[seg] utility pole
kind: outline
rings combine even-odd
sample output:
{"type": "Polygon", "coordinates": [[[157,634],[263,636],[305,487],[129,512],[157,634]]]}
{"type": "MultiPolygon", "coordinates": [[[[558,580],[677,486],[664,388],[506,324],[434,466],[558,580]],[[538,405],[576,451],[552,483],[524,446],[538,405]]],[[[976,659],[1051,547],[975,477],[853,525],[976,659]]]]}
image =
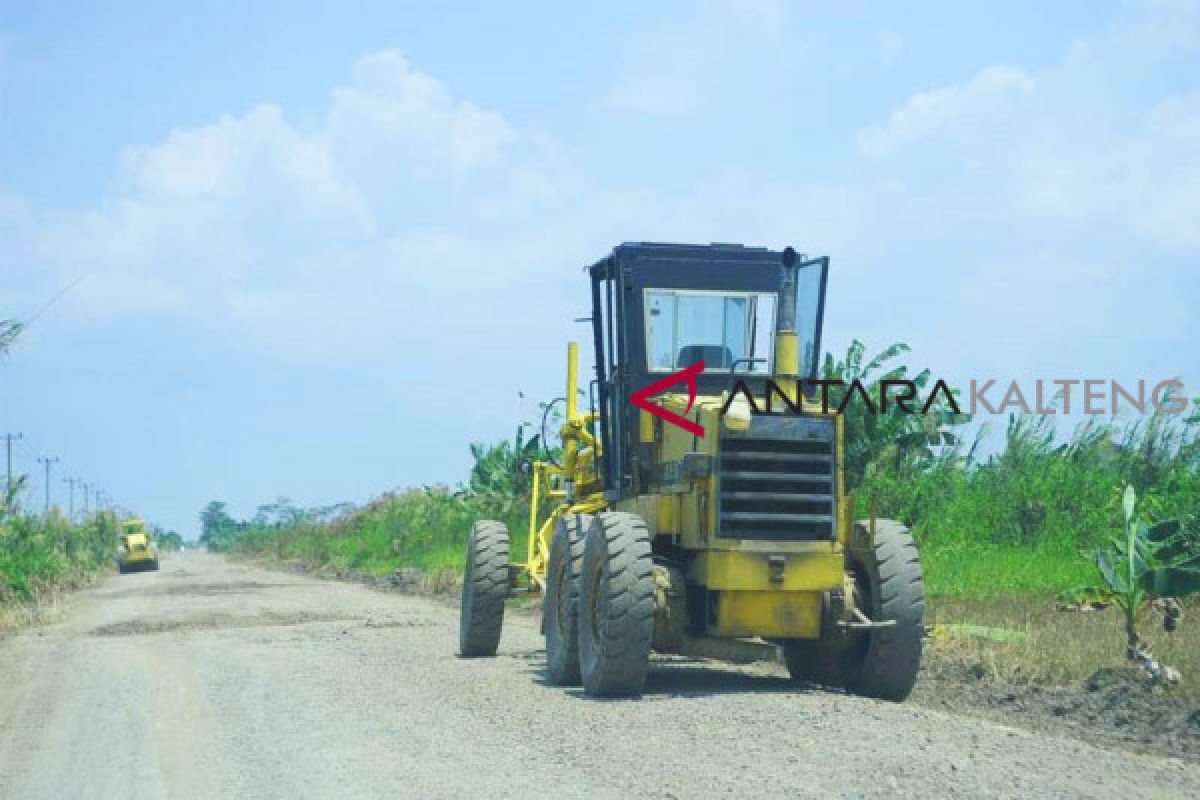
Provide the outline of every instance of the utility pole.
{"type": "Polygon", "coordinates": [[[23,439],[23,433],[6,433],[2,435],[6,444],[6,460],[7,466],[6,493],[10,493],[13,485],[12,446],[12,442],[23,439]]]}
{"type": "Polygon", "coordinates": [[[48,516],[50,505],[51,465],[60,461],[58,457],[51,458],[49,457],[39,457],[37,461],[45,465],[45,500],[44,513],[48,516]]]}
{"type": "Polygon", "coordinates": [[[80,482],[83,490],[83,505],[82,514],[85,519],[89,510],[88,505],[88,500],[90,485],[86,482],[80,482]]]}
{"type": "Polygon", "coordinates": [[[74,493],[76,484],[79,483],[79,479],[74,477],[63,477],[63,482],[68,484],[69,488],[69,521],[73,523],[75,515],[74,506],[74,493]]]}

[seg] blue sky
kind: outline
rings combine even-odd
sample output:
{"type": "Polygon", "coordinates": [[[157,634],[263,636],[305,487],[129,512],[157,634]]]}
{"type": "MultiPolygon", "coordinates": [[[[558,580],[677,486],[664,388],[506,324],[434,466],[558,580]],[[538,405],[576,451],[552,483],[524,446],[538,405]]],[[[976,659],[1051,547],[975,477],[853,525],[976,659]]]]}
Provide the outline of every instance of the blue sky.
{"type": "Polygon", "coordinates": [[[876,350],[897,339],[914,345],[914,360],[949,378],[1182,377],[1196,395],[1200,235],[1200,13],[1195,2],[940,4],[833,4],[768,2],[556,4],[324,4],[43,4],[0,1],[0,316],[30,317],[67,286],[0,369],[0,428],[24,432],[17,464],[38,479],[33,458],[46,453],[159,523],[194,535],[198,509],[217,498],[243,514],[281,493],[306,506],[362,499],[394,486],[461,480],[469,463],[468,442],[509,436],[537,398],[561,393],[563,341],[587,333],[570,320],[587,312],[582,268],[620,240],[737,241],[832,255],[826,342],[837,350],[857,336],[876,350]]]}

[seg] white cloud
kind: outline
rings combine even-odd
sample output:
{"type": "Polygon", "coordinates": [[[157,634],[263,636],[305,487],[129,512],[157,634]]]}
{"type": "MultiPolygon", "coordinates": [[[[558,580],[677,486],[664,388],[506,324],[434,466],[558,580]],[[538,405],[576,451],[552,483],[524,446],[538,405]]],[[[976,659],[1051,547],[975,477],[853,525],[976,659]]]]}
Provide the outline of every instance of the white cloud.
{"type": "Polygon", "coordinates": [[[128,178],[135,183],[130,194],[161,203],[239,201],[257,196],[266,189],[274,194],[272,203],[286,198],[293,211],[309,217],[348,219],[366,228],[372,224],[363,199],[339,176],[324,135],[305,135],[288,124],[280,110],[272,106],[262,106],[241,117],[223,116],[218,122],[197,129],[172,131],[166,142],[152,147],[128,148],[121,158],[128,178]]]}
{"type": "Polygon", "coordinates": [[[928,203],[930,194],[941,193],[942,215],[973,213],[1045,225],[1059,237],[1092,227],[1091,237],[1131,234],[1135,241],[1176,248],[1200,245],[1200,98],[1190,65],[1200,47],[1200,2],[1128,2],[1108,26],[1093,35],[1073,41],[1058,61],[1035,71],[1004,65],[987,67],[961,83],[918,93],[892,111],[884,123],[858,131],[859,152],[881,166],[906,176],[920,202],[928,203]]]}
{"type": "Polygon", "coordinates": [[[859,149],[868,156],[886,156],[904,147],[935,136],[953,135],[957,131],[969,130],[980,123],[1003,114],[1007,101],[1014,97],[1032,94],[1036,88],[1036,82],[1030,74],[1016,67],[1000,65],[983,69],[964,84],[940,88],[914,95],[904,105],[892,112],[886,125],[866,129],[859,134],[859,149]]]}
{"type": "Polygon", "coordinates": [[[361,137],[367,133],[373,140],[390,144],[394,157],[404,160],[414,170],[425,171],[447,166],[459,173],[497,162],[505,146],[517,139],[517,133],[499,114],[483,110],[469,102],[454,99],[447,88],[437,79],[412,69],[403,55],[393,49],[360,58],[354,67],[351,85],[334,90],[327,125],[330,137],[346,146],[365,144],[361,137]]]}
{"type": "Polygon", "coordinates": [[[1137,130],[1125,139],[1078,140],[1048,144],[1027,155],[1019,188],[1022,200],[1031,211],[1061,220],[1115,219],[1147,239],[1174,246],[1200,245],[1200,93],[1166,100],[1151,111],[1137,130]]]}
{"type": "MultiPolygon", "coordinates": [[[[194,128],[174,130],[160,143],[127,148],[121,159],[120,180],[104,200],[88,212],[57,218],[25,232],[43,267],[47,286],[84,275],[69,305],[88,316],[137,310],[160,313],[188,313],[237,320],[257,315],[281,324],[284,309],[313,310],[299,317],[377,323],[387,315],[378,299],[422,282],[446,286],[457,278],[447,268],[486,271],[486,244],[469,244],[441,223],[452,219],[462,228],[506,219],[557,201],[561,152],[542,136],[520,134],[498,114],[454,98],[442,82],[412,69],[400,53],[386,50],[358,60],[348,85],[334,89],[324,122],[314,130],[299,130],[277,107],[266,105],[194,128]]],[[[0,194],[0,222],[22,211],[21,202],[0,194]]],[[[302,335],[292,349],[314,338],[302,335]]]]}

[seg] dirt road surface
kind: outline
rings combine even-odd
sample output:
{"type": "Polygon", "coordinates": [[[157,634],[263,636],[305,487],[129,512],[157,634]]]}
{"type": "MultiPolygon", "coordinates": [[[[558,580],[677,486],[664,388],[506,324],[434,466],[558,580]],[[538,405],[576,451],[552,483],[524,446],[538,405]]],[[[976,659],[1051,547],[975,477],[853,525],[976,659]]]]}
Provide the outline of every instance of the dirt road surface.
{"type": "Polygon", "coordinates": [[[655,661],[646,696],[638,701],[599,701],[542,683],[543,643],[531,615],[510,615],[497,659],[456,659],[457,610],[437,600],[376,592],[365,587],[274,572],[204,554],[185,554],[164,560],[162,572],[113,577],[76,597],[63,621],[0,642],[0,798],[352,798],[905,797],[1200,797],[1200,769],[1181,762],[1101,750],[1073,740],[1033,734],[971,718],[792,687],[774,667],[742,668],[686,661],[655,661]]]}

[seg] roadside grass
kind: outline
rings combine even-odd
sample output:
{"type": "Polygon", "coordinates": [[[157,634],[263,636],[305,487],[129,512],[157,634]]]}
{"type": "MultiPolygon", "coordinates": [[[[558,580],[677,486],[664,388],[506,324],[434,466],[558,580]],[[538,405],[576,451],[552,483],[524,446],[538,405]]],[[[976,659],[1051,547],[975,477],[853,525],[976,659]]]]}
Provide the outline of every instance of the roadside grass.
{"type": "Polygon", "coordinates": [[[39,625],[58,620],[63,616],[67,607],[66,590],[59,588],[49,588],[42,590],[38,590],[31,596],[22,600],[16,600],[0,603],[0,636],[35,625],[39,625]]]}
{"type": "Polygon", "coordinates": [[[57,513],[44,516],[9,512],[0,515],[0,631],[43,620],[54,613],[60,602],[62,590],[83,587],[98,574],[112,567],[117,541],[117,520],[109,513],[92,514],[83,523],[73,524],[57,513]]]}
{"type": "MultiPolygon", "coordinates": [[[[1061,591],[1096,582],[1095,568],[1086,554],[1064,547],[1030,547],[960,543],[924,548],[921,553],[927,596],[926,624],[934,627],[935,636],[926,649],[926,659],[948,663],[982,679],[1002,684],[1058,686],[1079,685],[1103,668],[1127,668],[1122,614],[1115,607],[1087,612],[1058,611],[1056,597],[1061,591]]],[[[1157,658],[1182,672],[1183,682],[1172,690],[1178,697],[1200,700],[1200,603],[1193,598],[1183,602],[1184,616],[1178,630],[1169,634],[1163,630],[1161,614],[1150,609],[1141,615],[1139,629],[1157,658]]]]}
{"type": "Polygon", "coordinates": [[[521,561],[527,542],[527,513],[514,502],[499,501],[488,497],[454,492],[443,486],[387,494],[340,518],[329,522],[303,521],[287,526],[267,526],[245,525],[230,542],[229,550],[286,561],[298,560],[314,568],[329,567],[337,571],[380,577],[404,569],[416,569],[433,578],[462,570],[466,540],[473,522],[480,519],[498,519],[509,527],[514,558],[521,561]]]}
{"type": "Polygon", "coordinates": [[[920,548],[927,595],[937,598],[971,598],[982,601],[1015,597],[1047,596],[1094,581],[1095,568],[1088,559],[1088,555],[1069,547],[1056,546],[1024,547],[1012,545],[995,545],[984,542],[958,542],[947,545],[932,544],[920,548]]]}
{"type": "MultiPolygon", "coordinates": [[[[927,623],[934,625],[935,634],[926,651],[927,658],[954,664],[982,679],[1013,685],[1030,684],[1056,686],[1079,684],[1104,668],[1127,668],[1122,615],[1115,607],[1089,612],[1058,612],[1053,593],[1028,594],[986,598],[934,596],[927,603],[927,623]],[[1013,637],[989,637],[956,632],[956,627],[963,624],[1018,633],[1013,637]]],[[[1200,699],[1200,604],[1193,599],[1185,602],[1183,621],[1175,633],[1164,632],[1161,614],[1149,609],[1141,617],[1139,629],[1158,659],[1180,670],[1184,680],[1170,692],[1193,700],[1200,699]]]]}

